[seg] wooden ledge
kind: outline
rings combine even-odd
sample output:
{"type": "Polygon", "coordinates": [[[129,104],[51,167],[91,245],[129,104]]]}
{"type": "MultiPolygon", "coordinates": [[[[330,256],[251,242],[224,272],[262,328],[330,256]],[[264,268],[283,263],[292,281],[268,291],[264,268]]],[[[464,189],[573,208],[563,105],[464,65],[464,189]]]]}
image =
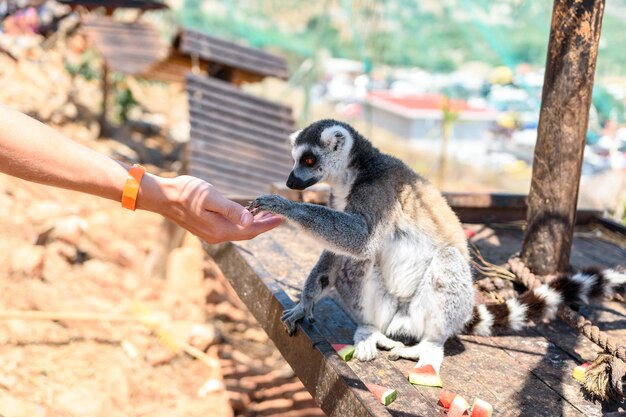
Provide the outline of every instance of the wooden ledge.
{"type": "MultiPolygon", "coordinates": [[[[331,417],[392,416],[439,416],[443,413],[437,405],[438,389],[411,386],[407,380],[408,371],[415,365],[410,360],[389,361],[386,352],[381,352],[376,360],[366,363],[353,360],[345,364],[334,352],[328,343],[351,343],[356,325],[332,297],[323,299],[315,308],[315,324],[304,320],[294,337],[289,337],[279,319],[285,308],[291,307],[298,298],[303,282],[321,252],[321,246],[292,227],[285,225],[249,241],[207,247],[207,252],[213,257],[240,297],[323,410],[331,417]],[[387,407],[378,404],[363,383],[373,383],[394,388],[398,391],[398,399],[387,407]]],[[[493,404],[497,415],[512,416],[602,416],[602,408],[583,399],[577,382],[571,378],[572,369],[583,361],[593,359],[599,348],[558,321],[531,327],[520,333],[496,337],[461,336],[446,343],[446,356],[441,373],[445,388],[462,395],[469,401],[478,397],[493,404]]],[[[471,225],[478,232],[472,239],[487,259],[497,263],[502,262],[519,249],[522,232],[520,227],[471,225]]],[[[585,235],[575,239],[573,261],[577,267],[599,264],[609,266],[621,263],[626,255],[626,246],[614,244],[585,235]]],[[[610,323],[608,331],[613,337],[626,339],[626,329],[618,325],[626,315],[626,308],[620,303],[606,302],[591,311],[590,315],[597,323],[610,323]]],[[[617,405],[604,405],[604,411],[617,410],[617,405]]]]}

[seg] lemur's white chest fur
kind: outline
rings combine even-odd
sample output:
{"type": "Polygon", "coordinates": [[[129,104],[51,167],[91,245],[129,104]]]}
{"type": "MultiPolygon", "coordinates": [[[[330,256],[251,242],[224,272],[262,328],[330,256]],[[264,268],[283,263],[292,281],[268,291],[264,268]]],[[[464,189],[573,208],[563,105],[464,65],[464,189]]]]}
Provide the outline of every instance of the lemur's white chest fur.
{"type": "Polygon", "coordinates": [[[362,323],[374,325],[387,335],[395,335],[400,334],[420,339],[430,323],[439,313],[433,292],[433,285],[429,268],[438,248],[434,241],[412,224],[403,224],[385,240],[370,270],[364,277],[361,289],[362,309],[355,314],[362,323]]]}
{"type": "Polygon", "coordinates": [[[348,201],[347,201],[354,179],[354,174],[348,171],[346,171],[344,179],[335,184],[331,184],[332,188],[331,192],[332,194],[332,208],[339,211],[344,211],[348,201]]]}

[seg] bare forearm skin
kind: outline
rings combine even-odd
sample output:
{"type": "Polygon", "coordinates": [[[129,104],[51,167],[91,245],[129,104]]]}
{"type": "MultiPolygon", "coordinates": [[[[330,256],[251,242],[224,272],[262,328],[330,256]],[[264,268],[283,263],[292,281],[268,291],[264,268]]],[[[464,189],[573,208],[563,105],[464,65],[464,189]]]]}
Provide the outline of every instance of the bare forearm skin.
{"type": "MultiPolygon", "coordinates": [[[[77,143],[30,117],[0,105],[0,172],[27,180],[86,193],[120,202],[129,167],[104,155],[77,143]]],[[[145,174],[141,183],[136,207],[163,215],[208,243],[250,239],[279,225],[282,219],[275,216],[259,216],[255,218],[242,206],[224,197],[210,183],[194,177],[182,176],[171,179],[145,174]]]]}
{"type": "MultiPolygon", "coordinates": [[[[31,181],[86,193],[121,202],[122,191],[128,174],[128,167],[104,155],[73,141],[45,125],[19,112],[0,105],[0,172],[31,181]]],[[[147,174],[144,178],[138,199],[138,207],[154,211],[165,201],[164,190],[166,186],[160,178],[147,174]]]]}

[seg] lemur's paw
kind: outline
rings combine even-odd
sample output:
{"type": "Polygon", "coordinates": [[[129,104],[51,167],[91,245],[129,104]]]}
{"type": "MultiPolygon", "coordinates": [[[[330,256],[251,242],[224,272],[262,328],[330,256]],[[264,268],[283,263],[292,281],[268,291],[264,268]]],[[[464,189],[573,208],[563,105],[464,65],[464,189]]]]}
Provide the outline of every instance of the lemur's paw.
{"type": "Polygon", "coordinates": [[[290,201],[283,197],[278,195],[265,195],[259,197],[250,203],[246,208],[254,215],[262,211],[277,214],[284,214],[284,213],[291,203],[290,201]]]}
{"type": "Polygon", "coordinates": [[[292,308],[285,311],[281,318],[281,320],[286,328],[289,335],[295,335],[297,322],[305,317],[304,310],[300,304],[298,304],[292,308]]]}
{"type": "Polygon", "coordinates": [[[388,358],[393,361],[397,360],[401,358],[413,360],[417,360],[418,358],[416,350],[413,346],[409,347],[403,345],[396,347],[392,348],[389,353],[388,358]]]}
{"type": "Polygon", "coordinates": [[[312,303],[307,303],[309,304],[305,307],[303,307],[304,312],[304,316],[312,323],[316,322],[315,321],[315,319],[313,311],[314,304],[312,303]]]}
{"type": "Polygon", "coordinates": [[[355,347],[355,351],[354,355],[358,360],[363,361],[370,361],[376,358],[377,354],[378,354],[375,340],[368,338],[357,343],[355,347]]]}
{"type": "Polygon", "coordinates": [[[382,349],[387,350],[392,350],[392,349],[404,347],[404,343],[390,339],[383,335],[381,339],[377,341],[377,346],[382,349]]]}

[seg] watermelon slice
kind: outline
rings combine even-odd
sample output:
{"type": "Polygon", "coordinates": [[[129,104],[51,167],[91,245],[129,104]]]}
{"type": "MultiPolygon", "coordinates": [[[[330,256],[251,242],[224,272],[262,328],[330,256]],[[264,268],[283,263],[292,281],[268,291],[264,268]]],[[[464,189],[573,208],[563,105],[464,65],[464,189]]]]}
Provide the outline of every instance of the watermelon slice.
{"type": "Polygon", "coordinates": [[[465,237],[468,239],[472,238],[473,237],[477,234],[476,233],[475,231],[470,229],[464,228],[465,237]]]}
{"type": "Polygon", "coordinates": [[[431,365],[425,365],[420,367],[416,367],[411,370],[408,377],[411,384],[434,387],[443,387],[443,382],[437,373],[431,365]]]}
{"type": "Polygon", "coordinates": [[[366,386],[379,402],[386,406],[392,403],[397,397],[397,391],[394,389],[390,389],[386,387],[374,384],[367,384],[366,382],[366,386]]]}
{"type": "Polygon", "coordinates": [[[573,378],[581,383],[584,383],[585,379],[585,375],[586,371],[591,364],[590,362],[586,362],[582,364],[573,369],[572,376],[573,378]]]}
{"type": "Polygon", "coordinates": [[[471,417],[492,417],[493,413],[493,406],[487,402],[478,398],[475,398],[471,410],[471,417]]]}
{"type": "Polygon", "coordinates": [[[439,404],[446,409],[450,408],[451,405],[453,401],[457,394],[454,393],[449,391],[445,390],[442,389],[439,394],[439,404]]]}
{"type": "Polygon", "coordinates": [[[461,417],[468,414],[469,407],[469,403],[460,395],[456,395],[450,406],[449,410],[447,414],[448,417],[461,417]]]}
{"type": "Polygon", "coordinates": [[[339,355],[344,361],[348,362],[353,356],[355,351],[355,347],[353,345],[343,344],[331,344],[333,348],[339,355]]]}

